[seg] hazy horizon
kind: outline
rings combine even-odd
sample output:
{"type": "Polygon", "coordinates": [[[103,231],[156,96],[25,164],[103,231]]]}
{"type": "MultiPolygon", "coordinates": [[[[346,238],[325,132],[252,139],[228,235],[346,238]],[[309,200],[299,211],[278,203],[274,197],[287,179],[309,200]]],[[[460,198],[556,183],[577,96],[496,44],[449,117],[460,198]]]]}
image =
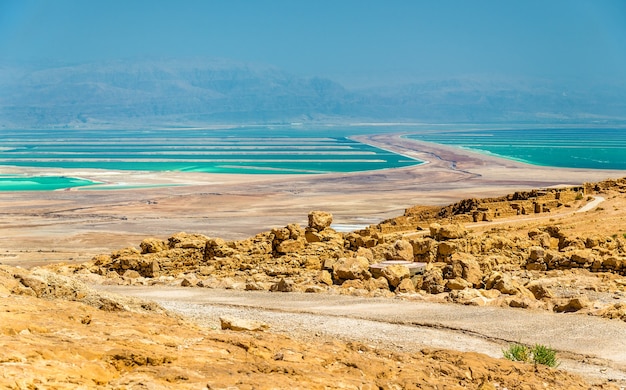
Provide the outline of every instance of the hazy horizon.
{"type": "Polygon", "coordinates": [[[128,58],[220,58],[246,63],[270,65],[298,75],[329,77],[349,87],[392,84],[420,80],[464,77],[470,75],[487,78],[540,78],[623,84],[626,80],[626,1],[531,1],[517,2],[483,1],[470,2],[462,1],[426,2],[418,1],[327,1],[305,2],[279,1],[258,2],[248,1],[125,1],[27,0],[2,0],[0,4],[0,61],[94,62],[128,58]]]}

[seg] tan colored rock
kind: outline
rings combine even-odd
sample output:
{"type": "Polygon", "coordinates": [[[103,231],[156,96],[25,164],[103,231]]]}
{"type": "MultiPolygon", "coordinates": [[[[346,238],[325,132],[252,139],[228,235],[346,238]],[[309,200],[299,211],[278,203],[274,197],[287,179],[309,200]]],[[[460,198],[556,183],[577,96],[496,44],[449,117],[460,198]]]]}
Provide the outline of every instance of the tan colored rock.
{"type": "Polygon", "coordinates": [[[398,286],[404,278],[405,279],[410,278],[410,270],[406,266],[397,264],[386,266],[382,268],[381,275],[388,281],[390,286],[394,287],[394,288],[398,286]]]}
{"type": "Polygon", "coordinates": [[[394,244],[386,254],[386,260],[396,260],[413,261],[414,257],[413,252],[413,246],[408,241],[402,240],[397,240],[394,244]]]}
{"type": "Polygon", "coordinates": [[[326,212],[322,211],[311,211],[308,216],[308,226],[314,230],[321,231],[328,227],[332,224],[333,217],[331,213],[326,212]]]}
{"type": "Polygon", "coordinates": [[[323,270],[321,271],[320,271],[317,277],[317,279],[319,283],[324,284],[328,286],[332,286],[333,282],[331,274],[327,270],[323,270]]]}
{"type": "Polygon", "coordinates": [[[437,267],[427,267],[424,274],[422,278],[422,282],[420,288],[425,291],[431,294],[438,294],[444,292],[445,284],[441,268],[437,267]]]}
{"type": "Polygon", "coordinates": [[[143,254],[152,253],[157,253],[169,249],[168,243],[163,240],[155,238],[148,238],[143,240],[140,244],[141,249],[143,254]]]}
{"type": "Polygon", "coordinates": [[[344,257],[335,262],[332,267],[333,269],[334,279],[342,281],[344,280],[357,279],[368,279],[372,276],[369,271],[369,262],[366,258],[362,257],[346,258],[344,257]]]}
{"type": "Polygon", "coordinates": [[[257,321],[229,316],[220,316],[221,329],[225,330],[242,331],[263,331],[269,329],[269,325],[261,321],[257,321]]]}
{"type": "Polygon", "coordinates": [[[429,226],[430,232],[431,237],[439,241],[462,238],[467,235],[467,231],[462,225],[458,224],[449,224],[441,225],[437,223],[434,223],[429,226]]]}
{"type": "Polygon", "coordinates": [[[575,297],[577,298],[572,298],[564,301],[554,306],[553,310],[560,313],[562,312],[566,313],[571,312],[576,312],[583,309],[590,307],[591,303],[588,298],[584,297],[575,297]]]}
{"type": "Polygon", "coordinates": [[[443,258],[450,256],[458,250],[458,246],[457,243],[453,242],[442,242],[438,244],[437,256],[443,258]]]}
{"type": "Polygon", "coordinates": [[[580,265],[591,265],[596,259],[592,251],[588,249],[582,250],[576,250],[569,253],[569,257],[571,261],[576,263],[580,265]]]}
{"type": "Polygon", "coordinates": [[[457,278],[461,278],[467,281],[472,286],[477,287],[482,285],[483,273],[477,260],[473,255],[466,253],[454,253],[450,259],[451,265],[453,272],[452,277],[457,278]]]}
{"type": "Polygon", "coordinates": [[[548,287],[538,280],[534,280],[527,284],[525,287],[534,295],[535,299],[552,298],[553,296],[552,291],[548,287]]]}
{"type": "Polygon", "coordinates": [[[272,229],[272,231],[273,236],[274,234],[274,239],[277,240],[281,241],[286,240],[290,238],[291,232],[286,228],[276,228],[272,229]]]}
{"type": "Polygon", "coordinates": [[[295,290],[293,281],[287,281],[286,279],[282,278],[280,281],[274,284],[270,287],[270,291],[275,292],[292,292],[295,290]]]}
{"type": "Polygon", "coordinates": [[[302,240],[288,239],[281,242],[276,246],[276,251],[281,254],[296,253],[304,249],[306,243],[302,240]]]}
{"type": "Polygon", "coordinates": [[[416,291],[415,286],[411,279],[407,278],[405,278],[400,282],[396,288],[395,292],[398,293],[413,293],[416,291]]]}
{"type": "Polygon", "coordinates": [[[303,239],[305,236],[305,231],[300,225],[296,224],[288,224],[286,227],[287,230],[289,230],[289,238],[294,240],[303,239]]]}
{"type": "Polygon", "coordinates": [[[370,291],[381,290],[389,290],[389,282],[385,278],[381,276],[382,277],[374,278],[373,277],[364,282],[365,287],[370,291]]]}
{"type": "Polygon", "coordinates": [[[472,287],[472,284],[470,283],[466,280],[461,278],[454,278],[456,279],[447,280],[445,286],[448,290],[461,290],[472,287]]]}
{"type": "Polygon", "coordinates": [[[123,275],[122,276],[126,278],[135,279],[141,277],[141,276],[137,271],[128,269],[130,270],[125,271],[123,275]]]}
{"type": "Polygon", "coordinates": [[[450,293],[449,297],[453,302],[465,305],[474,306],[484,306],[488,305],[491,299],[488,298],[482,295],[480,291],[472,288],[464,288],[466,289],[452,290],[450,293]]]}
{"type": "Polygon", "coordinates": [[[367,259],[370,263],[370,264],[374,263],[374,256],[372,250],[368,248],[363,247],[359,247],[357,251],[356,252],[356,256],[359,257],[363,257],[367,259]]]}
{"type": "Polygon", "coordinates": [[[168,239],[170,249],[171,248],[196,249],[200,249],[204,250],[209,237],[205,236],[201,234],[190,234],[183,232],[181,232],[174,235],[168,239]]]}

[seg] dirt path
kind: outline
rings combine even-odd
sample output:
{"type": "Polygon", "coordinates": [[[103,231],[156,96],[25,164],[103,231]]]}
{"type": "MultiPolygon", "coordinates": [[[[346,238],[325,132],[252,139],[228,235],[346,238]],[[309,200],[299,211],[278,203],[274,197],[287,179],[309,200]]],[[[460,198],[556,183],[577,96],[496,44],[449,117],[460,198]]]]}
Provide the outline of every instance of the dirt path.
{"type": "Polygon", "coordinates": [[[613,380],[626,387],[626,323],[573,314],[556,314],[539,311],[530,313],[526,310],[485,307],[474,307],[390,299],[357,298],[348,296],[292,293],[243,292],[192,288],[99,286],[105,290],[154,300],[168,309],[192,318],[210,326],[219,326],[218,317],[225,314],[265,321],[271,325],[273,331],[299,338],[325,337],[368,343],[404,351],[412,351],[424,348],[442,348],[483,353],[495,357],[502,357],[502,349],[514,342],[549,345],[558,351],[562,369],[577,373],[591,380],[596,379],[613,380]]]}

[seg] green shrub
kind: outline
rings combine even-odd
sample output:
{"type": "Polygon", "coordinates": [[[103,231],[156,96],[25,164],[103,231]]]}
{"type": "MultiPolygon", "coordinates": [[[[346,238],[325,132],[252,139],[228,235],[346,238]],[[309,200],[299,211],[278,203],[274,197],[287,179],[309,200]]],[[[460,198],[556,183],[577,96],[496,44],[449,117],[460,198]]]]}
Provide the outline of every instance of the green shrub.
{"type": "Polygon", "coordinates": [[[534,364],[540,364],[555,368],[559,365],[559,363],[556,357],[556,351],[553,349],[539,344],[535,344],[531,349],[532,357],[534,364]]]}
{"type": "Polygon", "coordinates": [[[503,351],[504,357],[509,360],[524,362],[532,362],[535,364],[540,364],[555,368],[559,365],[559,363],[556,357],[556,351],[553,349],[544,345],[536,344],[531,348],[521,344],[517,343],[512,345],[507,349],[503,351]]]}
{"type": "Polygon", "coordinates": [[[507,349],[503,351],[504,357],[509,360],[515,361],[528,362],[530,361],[530,351],[525,345],[519,344],[513,344],[507,349]]]}

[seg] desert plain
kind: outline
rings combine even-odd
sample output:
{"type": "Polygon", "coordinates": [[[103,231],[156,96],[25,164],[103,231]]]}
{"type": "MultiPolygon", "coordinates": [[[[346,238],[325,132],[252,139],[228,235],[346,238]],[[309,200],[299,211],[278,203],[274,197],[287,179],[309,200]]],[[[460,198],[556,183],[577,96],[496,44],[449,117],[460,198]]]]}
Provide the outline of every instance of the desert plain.
{"type": "MultiPolygon", "coordinates": [[[[475,242],[498,239],[513,243],[485,270],[481,263],[480,283],[471,284],[463,271],[442,281],[440,291],[421,280],[404,292],[388,276],[386,289],[371,288],[370,276],[346,280],[336,275],[341,266],[311,265],[310,254],[301,275],[294,288],[270,288],[267,279],[254,280],[251,288],[237,287],[237,277],[253,278],[253,266],[226,274],[215,271],[211,282],[197,283],[208,271],[191,272],[189,267],[157,278],[128,267],[110,276],[117,258],[140,259],[151,250],[123,251],[149,238],[167,243],[169,237],[189,237],[179,232],[201,235],[206,240],[233,242],[271,231],[275,237],[289,224],[310,225],[309,213],[317,209],[332,214],[332,235],[321,234],[320,242],[349,241],[337,236],[398,217],[414,206],[438,208],[466,199],[495,198],[518,192],[565,187],[626,177],[626,172],[538,167],[449,147],[410,140],[394,134],[357,137],[359,141],[422,160],[426,163],[401,169],[343,174],[305,175],[225,175],[172,172],[120,172],[3,167],[3,172],[76,176],[107,183],[116,189],[0,193],[0,295],[2,299],[0,386],[6,388],[410,388],[448,389],[620,388],[626,387],[626,314],[621,318],[619,310],[626,307],[626,284],[623,273],[587,266],[551,269],[543,263],[503,264],[501,258],[517,251],[540,253],[538,241],[525,244],[530,238],[547,234],[544,250],[557,252],[559,231],[596,240],[596,246],[577,248],[605,258],[614,252],[621,262],[620,236],[626,233],[626,195],[617,187],[603,187],[558,209],[467,223],[475,242]],[[558,351],[562,364],[557,369],[503,360],[501,351],[513,342],[550,344],[558,351]],[[261,330],[236,332],[219,321],[229,317],[262,323],[261,330]],[[320,272],[321,267],[336,270],[326,287],[313,275],[307,294],[302,279],[320,272]],[[510,280],[517,292],[494,287],[510,280]],[[462,297],[458,291],[471,291],[474,295],[462,297]],[[139,296],[127,299],[111,293],[139,296]]],[[[390,248],[404,237],[419,242],[430,233],[436,242],[436,230],[391,233],[390,248]]],[[[447,264],[433,257],[442,275],[469,260],[464,256],[447,264]]],[[[343,243],[334,264],[349,257],[343,243]]],[[[364,248],[357,257],[370,250],[373,257],[384,253],[364,248]]],[[[454,222],[443,217],[438,223],[454,222]]]]}

